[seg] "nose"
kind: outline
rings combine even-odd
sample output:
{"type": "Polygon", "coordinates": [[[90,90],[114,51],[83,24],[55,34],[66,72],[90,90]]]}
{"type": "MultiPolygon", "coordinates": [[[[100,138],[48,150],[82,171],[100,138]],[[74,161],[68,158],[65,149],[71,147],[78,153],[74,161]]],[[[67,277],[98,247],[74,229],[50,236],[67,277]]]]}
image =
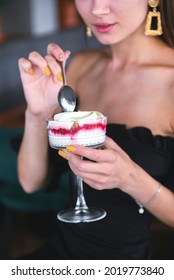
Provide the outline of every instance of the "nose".
{"type": "Polygon", "coordinates": [[[109,1],[105,0],[94,0],[94,2],[92,10],[92,14],[98,17],[103,16],[101,15],[106,15],[110,13],[110,8],[108,4],[106,3],[109,1]]]}

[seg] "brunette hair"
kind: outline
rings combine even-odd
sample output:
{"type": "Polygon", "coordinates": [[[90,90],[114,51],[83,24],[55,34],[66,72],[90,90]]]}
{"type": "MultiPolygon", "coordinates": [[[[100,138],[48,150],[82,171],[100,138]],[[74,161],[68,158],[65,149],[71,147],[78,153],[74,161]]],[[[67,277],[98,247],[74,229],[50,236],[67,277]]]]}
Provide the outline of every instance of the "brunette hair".
{"type": "Polygon", "coordinates": [[[160,8],[162,25],[163,33],[161,37],[162,40],[171,47],[174,48],[174,22],[173,24],[174,18],[174,0],[160,0],[160,8]]]}

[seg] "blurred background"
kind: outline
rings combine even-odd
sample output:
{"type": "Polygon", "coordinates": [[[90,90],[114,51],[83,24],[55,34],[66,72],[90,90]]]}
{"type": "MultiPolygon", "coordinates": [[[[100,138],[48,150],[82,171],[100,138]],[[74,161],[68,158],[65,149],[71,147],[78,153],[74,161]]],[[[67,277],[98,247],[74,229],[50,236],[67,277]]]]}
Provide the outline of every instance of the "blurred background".
{"type": "MultiPolygon", "coordinates": [[[[73,0],[0,0],[0,259],[12,259],[17,258],[24,254],[36,249],[41,246],[48,240],[52,233],[56,224],[56,214],[66,203],[66,198],[68,194],[66,187],[69,179],[66,173],[57,184],[63,187],[59,186],[52,191],[44,191],[29,195],[23,192],[18,181],[17,172],[17,154],[23,132],[25,106],[26,106],[21,85],[17,63],[19,58],[23,56],[27,56],[30,51],[37,50],[44,53],[48,42],[57,42],[66,49],[70,49],[73,55],[78,51],[90,47],[100,47],[93,37],[87,44],[84,35],[84,28],[81,20],[76,11],[73,0]]],[[[158,221],[154,220],[151,230],[151,247],[153,259],[174,259],[174,230],[162,224],[158,221]]],[[[56,185],[56,181],[51,183],[56,185]]]]}
{"type": "Polygon", "coordinates": [[[44,0],[46,1],[38,0],[0,0],[0,22],[1,42],[4,40],[9,40],[13,38],[20,37],[28,35],[39,36],[45,34],[51,33],[59,30],[63,28],[70,28],[78,26],[81,24],[80,18],[79,17],[74,6],[74,0],[44,0]]]}

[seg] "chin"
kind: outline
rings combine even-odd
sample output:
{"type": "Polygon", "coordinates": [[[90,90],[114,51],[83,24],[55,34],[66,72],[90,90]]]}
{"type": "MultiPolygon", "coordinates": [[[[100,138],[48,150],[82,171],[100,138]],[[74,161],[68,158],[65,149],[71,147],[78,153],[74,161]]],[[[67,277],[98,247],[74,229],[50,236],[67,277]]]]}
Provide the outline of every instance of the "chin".
{"type": "Polygon", "coordinates": [[[101,37],[103,36],[96,36],[95,34],[96,39],[103,45],[110,45],[114,44],[113,40],[109,39],[111,38],[107,38],[105,37],[104,39],[104,35],[102,39],[101,37]]]}
{"type": "Polygon", "coordinates": [[[99,42],[103,45],[113,45],[121,41],[122,39],[123,38],[118,38],[118,35],[117,37],[111,34],[97,34],[99,33],[95,34],[94,32],[94,35],[99,42]]]}

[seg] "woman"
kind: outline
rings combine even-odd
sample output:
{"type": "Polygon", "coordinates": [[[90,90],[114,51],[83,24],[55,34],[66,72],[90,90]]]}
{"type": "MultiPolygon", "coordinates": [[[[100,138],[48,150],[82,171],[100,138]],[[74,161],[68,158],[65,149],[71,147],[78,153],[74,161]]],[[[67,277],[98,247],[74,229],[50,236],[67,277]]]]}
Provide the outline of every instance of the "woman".
{"type": "MultiPolygon", "coordinates": [[[[59,222],[56,237],[56,241],[47,247],[50,255],[42,251],[42,255],[36,254],[31,258],[45,258],[72,259],[149,259],[149,229],[153,215],[169,226],[174,227],[174,180],[172,176],[174,167],[174,82],[174,31],[172,25],[174,10],[173,0],[148,0],[76,0],[75,4],[80,15],[88,27],[88,33],[92,32],[102,44],[111,46],[98,51],[81,52],[74,57],[68,68],[67,73],[68,84],[72,86],[77,94],[79,110],[94,110],[102,112],[108,118],[107,137],[104,149],[96,150],[80,146],[68,147],[66,151],[59,151],[60,155],[66,158],[72,171],[77,175],[81,176],[87,185],[85,190],[88,203],[92,205],[97,203],[108,211],[106,218],[95,223],[73,225],[59,222]],[[150,27],[154,16],[157,20],[156,26],[150,27]],[[83,162],[78,155],[88,158],[83,162]]],[[[27,105],[24,135],[18,158],[18,168],[20,181],[25,191],[30,192],[36,191],[43,185],[49,174],[49,160],[47,132],[45,126],[45,120],[53,116],[57,109],[57,93],[62,85],[59,62],[65,63],[70,53],[55,44],[49,44],[45,58],[36,52],[30,53],[27,59],[22,58],[18,61],[27,105]]]]}

